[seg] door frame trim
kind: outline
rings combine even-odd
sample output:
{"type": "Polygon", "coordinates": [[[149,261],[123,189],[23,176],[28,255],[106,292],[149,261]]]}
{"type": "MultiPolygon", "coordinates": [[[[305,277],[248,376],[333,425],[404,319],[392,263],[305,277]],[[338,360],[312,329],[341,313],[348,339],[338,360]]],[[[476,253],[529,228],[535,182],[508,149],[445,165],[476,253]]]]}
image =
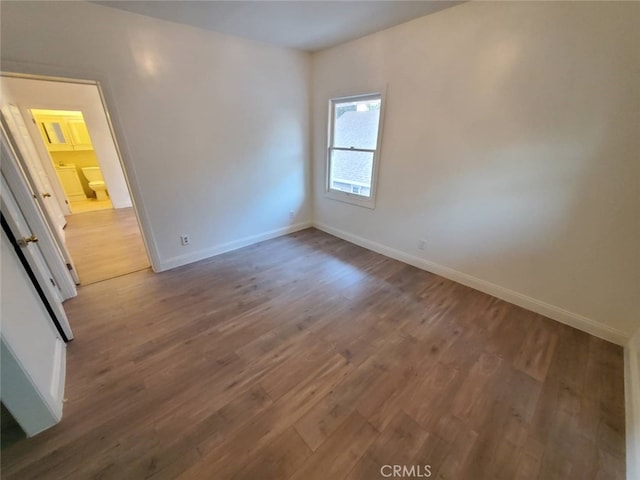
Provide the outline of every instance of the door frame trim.
{"type": "Polygon", "coordinates": [[[33,80],[96,86],[99,95],[119,161],[131,199],[133,210],[135,214],[149,261],[154,272],[161,271],[161,264],[157,246],[155,239],[142,198],[141,191],[127,145],[124,131],[117,118],[117,109],[110,93],[108,76],[104,73],[90,72],[74,72],[60,71],[60,67],[37,64],[29,64],[11,61],[3,61],[3,68],[0,72],[0,76],[33,80]]]}

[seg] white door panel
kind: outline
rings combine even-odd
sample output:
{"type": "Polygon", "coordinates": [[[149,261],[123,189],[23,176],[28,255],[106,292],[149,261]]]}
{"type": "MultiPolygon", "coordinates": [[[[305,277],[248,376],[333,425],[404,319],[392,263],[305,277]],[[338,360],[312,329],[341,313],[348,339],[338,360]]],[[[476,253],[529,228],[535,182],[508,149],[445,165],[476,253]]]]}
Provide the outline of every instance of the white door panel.
{"type": "MultiPolygon", "coordinates": [[[[56,201],[50,194],[51,188],[47,175],[42,166],[32,140],[22,118],[19,109],[13,105],[4,102],[1,108],[2,118],[8,129],[5,133],[9,144],[9,134],[18,151],[13,156],[20,165],[15,166],[21,171],[27,182],[31,184],[30,188],[51,231],[57,249],[63,257],[65,265],[69,265],[69,272],[75,285],[80,283],[79,278],[70,254],[65,244],[64,227],[66,220],[56,201]]],[[[75,287],[66,295],[66,299],[75,296],[75,287]]],[[[11,182],[11,178],[7,176],[7,181],[11,182]]]]}
{"type": "Polygon", "coordinates": [[[27,261],[59,324],[63,331],[67,341],[73,339],[73,333],[62,304],[63,298],[60,290],[57,285],[40,249],[40,239],[33,234],[16,201],[6,180],[2,174],[1,184],[2,213],[19,245],[24,256],[27,261]]]}
{"type": "MultiPolygon", "coordinates": [[[[77,295],[75,283],[65,257],[59,248],[53,232],[44,218],[42,210],[37,202],[20,166],[16,157],[16,153],[9,142],[6,131],[2,125],[0,132],[2,161],[0,168],[3,179],[6,184],[7,195],[12,194],[19,211],[24,218],[24,223],[28,226],[29,234],[35,234],[39,239],[38,246],[55,282],[60,290],[61,298],[65,300],[77,295]]],[[[2,199],[5,195],[3,186],[2,199]]],[[[3,213],[5,209],[3,205],[3,213]]]]}
{"type": "Polygon", "coordinates": [[[34,185],[37,194],[41,195],[43,200],[42,202],[55,228],[63,235],[63,229],[66,224],[66,221],[62,211],[52,195],[53,189],[47,174],[43,167],[19,108],[15,105],[11,104],[2,104],[2,112],[11,133],[20,151],[28,173],[34,185]]]}
{"type": "Polygon", "coordinates": [[[2,259],[0,299],[2,306],[2,328],[0,332],[1,341],[0,352],[2,401],[28,436],[34,435],[54,425],[61,419],[63,406],[66,356],[66,349],[61,335],[51,321],[50,314],[23,265],[11,239],[15,235],[4,228],[0,236],[0,255],[2,259]]]}
{"type": "Polygon", "coordinates": [[[23,119],[26,119],[26,125],[29,132],[42,165],[53,189],[52,193],[63,214],[66,216],[72,213],[63,187],[61,182],[57,175],[54,163],[45,144],[35,120],[30,110],[23,105],[18,105],[22,114],[23,119]]]}

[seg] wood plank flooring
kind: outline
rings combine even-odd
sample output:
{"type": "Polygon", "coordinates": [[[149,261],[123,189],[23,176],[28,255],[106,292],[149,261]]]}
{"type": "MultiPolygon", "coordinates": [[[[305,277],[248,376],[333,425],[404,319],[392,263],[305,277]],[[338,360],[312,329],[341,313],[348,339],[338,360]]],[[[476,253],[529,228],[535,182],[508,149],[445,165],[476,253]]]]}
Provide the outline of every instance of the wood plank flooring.
{"type": "Polygon", "coordinates": [[[121,209],[107,209],[75,214],[67,216],[66,237],[66,242],[80,279],[81,285],[86,285],[144,269],[150,266],[137,221],[132,207],[121,209]]]}
{"type": "Polygon", "coordinates": [[[26,438],[26,435],[22,429],[10,413],[2,403],[0,403],[0,443],[2,450],[17,442],[26,438]]]}
{"type": "Polygon", "coordinates": [[[99,201],[94,198],[89,199],[74,201],[72,200],[70,203],[70,208],[73,214],[89,212],[98,210],[113,209],[113,205],[110,199],[102,200],[99,201]]]}
{"type": "Polygon", "coordinates": [[[2,476],[6,479],[219,479],[368,480],[382,478],[383,465],[402,465],[439,479],[624,479],[623,353],[622,348],[437,276],[384,257],[311,228],[161,274],[142,271],[83,287],[78,297],[66,304],[77,337],[68,347],[67,400],[62,423],[38,436],[17,443],[2,452],[2,476]]]}

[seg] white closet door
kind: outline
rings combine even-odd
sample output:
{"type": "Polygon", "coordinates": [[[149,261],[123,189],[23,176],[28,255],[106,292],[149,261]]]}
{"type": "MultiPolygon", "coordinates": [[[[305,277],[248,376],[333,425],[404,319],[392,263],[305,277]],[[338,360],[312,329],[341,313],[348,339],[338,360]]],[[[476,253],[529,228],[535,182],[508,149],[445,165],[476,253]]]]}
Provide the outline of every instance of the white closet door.
{"type": "MultiPolygon", "coordinates": [[[[18,176],[22,176],[36,201],[39,207],[33,210],[34,214],[39,214],[49,226],[57,249],[63,258],[74,285],[80,283],[73,261],[65,243],[64,228],[66,220],[55,199],[50,195],[51,187],[46,173],[43,169],[33,143],[19,110],[15,105],[3,103],[1,108],[3,124],[7,127],[8,131],[3,130],[8,149],[12,152],[9,169],[18,176]],[[12,142],[18,150],[14,151],[11,144],[12,142]]],[[[61,283],[61,288],[66,292],[65,299],[76,295],[75,285],[71,288],[65,288],[66,282],[58,278],[61,283]]],[[[12,176],[6,175],[7,180],[15,191],[16,186],[12,185],[12,176]]],[[[32,209],[24,214],[29,218],[32,209]]],[[[19,203],[21,198],[16,193],[16,197],[19,203]]],[[[45,258],[50,261],[48,254],[45,258]]],[[[52,267],[54,274],[56,269],[52,267]]]]}
{"type": "Polygon", "coordinates": [[[37,194],[42,197],[42,202],[51,220],[54,227],[63,235],[63,229],[66,224],[66,221],[62,211],[52,195],[53,189],[48,176],[43,167],[30,135],[20,111],[16,105],[10,104],[6,104],[2,106],[2,112],[11,133],[22,155],[22,158],[27,169],[37,194]]]}
{"type": "Polygon", "coordinates": [[[0,178],[1,185],[2,213],[26,260],[33,273],[40,288],[46,299],[56,321],[61,329],[66,341],[73,339],[73,334],[65,311],[62,305],[63,298],[59,288],[40,248],[40,240],[33,232],[22,213],[3,174],[0,178]]]}

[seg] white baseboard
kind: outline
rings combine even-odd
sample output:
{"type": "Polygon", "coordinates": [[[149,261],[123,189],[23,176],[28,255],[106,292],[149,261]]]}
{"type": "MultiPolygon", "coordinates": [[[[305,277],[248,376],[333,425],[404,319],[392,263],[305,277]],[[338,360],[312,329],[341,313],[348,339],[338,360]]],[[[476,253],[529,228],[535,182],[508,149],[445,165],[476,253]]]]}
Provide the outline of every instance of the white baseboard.
{"type": "Polygon", "coordinates": [[[252,244],[295,232],[313,226],[321,230],[355,244],[384,255],[452,280],[550,318],[600,338],[622,346],[627,344],[629,337],[625,332],[613,328],[594,320],[503,287],[407,253],[341,230],[322,223],[306,221],[293,225],[251,236],[230,242],[167,259],[160,262],[158,271],[164,271],[238,249],[252,244]]]}
{"type": "Polygon", "coordinates": [[[640,479],[640,331],[639,329],[625,348],[625,383],[626,409],[626,436],[627,458],[627,480],[636,480],[640,479]]]}
{"type": "Polygon", "coordinates": [[[446,278],[501,299],[526,309],[540,314],[610,342],[623,346],[627,343],[629,336],[624,332],[613,328],[594,320],[533,298],[489,282],[401,251],[335,228],[325,224],[316,222],[314,226],[320,230],[368,249],[446,278]]]}
{"type": "Polygon", "coordinates": [[[173,257],[159,262],[158,272],[164,271],[201,260],[225,253],[263,241],[296,232],[311,227],[312,223],[308,221],[254,235],[204,249],[173,257]]]}

